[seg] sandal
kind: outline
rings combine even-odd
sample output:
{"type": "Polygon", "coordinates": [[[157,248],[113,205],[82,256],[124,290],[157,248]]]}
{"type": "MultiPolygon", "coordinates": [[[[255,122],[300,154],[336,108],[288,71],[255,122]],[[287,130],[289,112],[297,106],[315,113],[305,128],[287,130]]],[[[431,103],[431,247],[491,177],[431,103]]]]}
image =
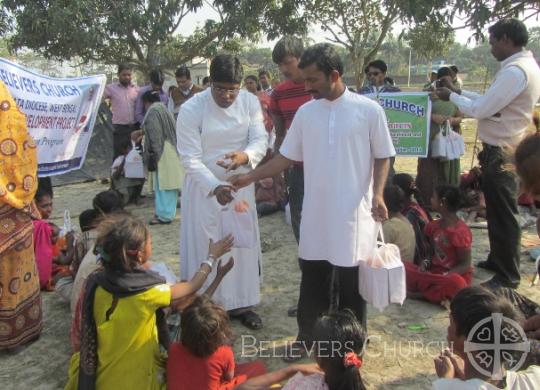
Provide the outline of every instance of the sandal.
{"type": "Polygon", "coordinates": [[[249,329],[254,330],[258,330],[262,328],[263,326],[262,321],[258,314],[251,310],[246,311],[232,317],[238,319],[239,319],[242,324],[243,325],[249,329]]]}
{"type": "Polygon", "coordinates": [[[163,221],[156,217],[149,221],[149,225],[160,225],[158,224],[164,225],[169,224],[173,221],[163,221]]]}

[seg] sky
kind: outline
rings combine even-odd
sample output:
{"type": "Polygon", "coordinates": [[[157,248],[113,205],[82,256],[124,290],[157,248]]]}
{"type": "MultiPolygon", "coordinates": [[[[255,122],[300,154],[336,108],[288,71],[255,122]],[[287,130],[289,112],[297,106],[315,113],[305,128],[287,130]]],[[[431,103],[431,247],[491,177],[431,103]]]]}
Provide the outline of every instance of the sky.
{"type": "MultiPolygon", "coordinates": [[[[217,13],[212,8],[205,3],[201,9],[195,14],[188,17],[183,20],[178,31],[181,34],[185,36],[190,35],[197,26],[202,24],[206,20],[210,18],[217,18],[217,13]]],[[[472,35],[472,31],[469,29],[460,29],[456,31],[456,41],[462,44],[475,45],[475,41],[471,39],[470,43],[468,41],[472,35]]],[[[322,32],[318,26],[312,26],[310,29],[311,31],[309,35],[315,42],[324,42],[329,35],[330,34],[322,32]]],[[[260,47],[273,47],[273,46],[277,40],[269,41],[265,40],[256,44],[260,47]]],[[[524,23],[529,27],[538,26],[540,21],[536,18],[531,18],[524,23]]],[[[398,27],[394,29],[392,33],[399,34],[403,28],[403,25],[398,25],[398,27]]],[[[457,21],[453,27],[459,27],[459,21],[457,21]]]]}

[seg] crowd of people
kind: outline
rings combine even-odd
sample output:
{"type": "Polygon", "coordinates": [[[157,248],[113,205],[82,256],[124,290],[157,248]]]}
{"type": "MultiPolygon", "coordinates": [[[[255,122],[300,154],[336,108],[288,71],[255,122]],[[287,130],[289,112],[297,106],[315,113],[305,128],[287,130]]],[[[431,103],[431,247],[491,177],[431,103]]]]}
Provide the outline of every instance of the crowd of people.
{"type": "MultiPolygon", "coordinates": [[[[517,210],[518,179],[523,192],[540,201],[540,130],[527,135],[540,94],[540,68],[526,47],[528,36],[524,24],[516,19],[503,19],[489,28],[491,51],[502,67],[484,96],[463,90],[455,67],[440,67],[426,87],[432,99],[429,156],[419,159],[416,177],[394,171],[395,151],[384,110],[377,102],[378,94],[401,92],[387,73],[387,63],[377,59],[366,66],[367,85],[356,92],[345,86],[343,61],[331,44],[315,44],[305,49],[301,39],[287,35],[277,42],[271,54],[285,81],[274,85],[267,70],[244,77],[242,64],[234,55],[220,54],[211,60],[209,82],[200,87],[192,83],[189,69],[183,65],[175,71],[177,85],[164,92],[164,74],[156,69],[149,74],[150,84],[140,88],[131,81],[132,69],[123,63],[118,68],[118,82],[107,85],[104,96],[112,110],[114,160],[111,169],[111,189],[96,195],[90,208],[79,214],[80,234],[50,222],[54,198],[50,180],[37,177],[36,148],[26,129],[24,117],[4,85],[0,84],[0,157],[4,168],[0,181],[0,349],[13,350],[38,338],[42,329],[41,291],[55,291],[70,307],[72,352],[66,389],[265,389],[281,383],[284,389],[364,390],[360,369],[367,338],[367,305],[359,290],[358,262],[370,258],[380,225],[386,242],[397,245],[405,269],[407,297],[442,305],[450,311],[447,339],[454,345],[435,359],[435,389],[540,389],[540,349],[532,350],[528,364],[519,372],[504,371],[494,378],[471,364],[465,344],[475,325],[497,313],[522,325],[532,342],[540,338],[540,305],[514,291],[520,283],[519,259],[521,233],[517,210]],[[284,208],[290,208],[292,231],[298,244],[298,264],[301,275],[298,304],[282,310],[298,320],[297,340],[287,345],[284,360],[290,364],[314,352],[315,363],[293,365],[268,373],[262,360],[236,365],[230,321],[236,319],[252,331],[264,327],[264,313],[255,312],[261,300],[262,262],[258,217],[284,208]],[[133,151],[142,157],[149,189],[154,193],[155,216],[147,224],[170,224],[176,217],[179,194],[182,213],[179,258],[180,278],[152,260],[152,235],[149,226],[124,208],[139,203],[146,178],[128,176],[126,166],[133,151]],[[459,132],[463,116],[478,119],[478,136],[481,141],[480,166],[462,178],[459,159],[447,160],[431,156],[431,143],[446,125],[459,132]],[[473,207],[485,205],[490,250],[488,258],[476,265],[493,271],[493,279],[473,287],[472,231],[459,215],[471,188],[480,193],[473,207]],[[226,230],[232,219],[237,230],[226,230]]],[[[493,328],[497,340],[505,329],[493,328]]]]}

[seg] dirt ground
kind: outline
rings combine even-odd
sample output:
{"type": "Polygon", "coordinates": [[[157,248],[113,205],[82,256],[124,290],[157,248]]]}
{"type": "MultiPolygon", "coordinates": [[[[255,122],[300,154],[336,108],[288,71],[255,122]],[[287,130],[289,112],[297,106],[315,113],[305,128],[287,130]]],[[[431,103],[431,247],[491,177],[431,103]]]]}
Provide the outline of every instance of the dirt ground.
{"type": "MultiPolygon", "coordinates": [[[[442,307],[415,300],[407,300],[402,307],[393,304],[381,313],[370,308],[368,318],[368,328],[370,340],[362,369],[362,375],[368,389],[428,389],[435,378],[432,360],[445,345],[448,314],[442,307]]],[[[248,331],[237,322],[233,322],[235,332],[238,337],[234,345],[235,353],[239,362],[251,360],[253,342],[265,348],[260,353],[270,370],[284,365],[279,356],[268,357],[273,351],[267,347],[283,345],[284,341],[294,339],[297,329],[296,320],[286,316],[287,308],[296,303],[300,276],[297,263],[297,247],[290,227],[285,222],[284,213],[279,213],[259,219],[263,252],[263,268],[262,301],[257,310],[264,322],[264,328],[258,331],[248,331]]],[[[39,340],[15,353],[0,353],[0,390],[27,389],[41,390],[60,389],[65,383],[71,350],[69,338],[70,320],[69,307],[53,293],[44,293],[43,298],[44,323],[42,335],[39,340]]],[[[80,212],[90,207],[93,196],[108,187],[98,182],[91,182],[55,188],[53,222],[61,224],[64,209],[70,209],[72,218],[76,221],[80,212]]],[[[166,262],[175,273],[179,274],[179,236],[180,214],[170,226],[151,226],[154,243],[153,261],[166,262]]],[[[519,291],[536,301],[540,301],[540,291],[538,287],[529,287],[534,266],[527,255],[523,255],[521,267],[523,280],[519,291]]],[[[487,229],[473,229],[473,260],[477,262],[486,258],[488,250],[487,229]]],[[[136,215],[147,221],[152,217],[153,207],[152,199],[147,198],[144,205],[129,209],[136,215]]],[[[416,159],[397,158],[396,171],[415,173],[416,159]]],[[[534,229],[530,228],[523,233],[523,243],[528,247],[537,241],[534,229]]],[[[466,134],[470,152],[462,160],[462,169],[470,168],[473,137],[466,134]]],[[[477,270],[475,274],[475,283],[485,280],[491,275],[487,271],[477,270]]]]}

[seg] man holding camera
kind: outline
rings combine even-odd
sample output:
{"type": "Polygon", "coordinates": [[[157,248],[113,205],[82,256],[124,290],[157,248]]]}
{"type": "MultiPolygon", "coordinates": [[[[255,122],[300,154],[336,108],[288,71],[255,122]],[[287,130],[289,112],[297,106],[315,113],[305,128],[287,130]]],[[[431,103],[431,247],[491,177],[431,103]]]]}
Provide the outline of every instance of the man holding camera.
{"type": "Polygon", "coordinates": [[[441,78],[442,86],[434,92],[443,100],[449,100],[456,104],[461,112],[470,117],[478,119],[478,134],[483,144],[483,150],[478,155],[482,169],[482,190],[485,196],[490,247],[490,252],[486,261],[480,262],[478,266],[495,272],[495,276],[484,284],[488,287],[505,287],[516,288],[520,282],[519,261],[521,228],[518,220],[517,197],[517,184],[515,175],[504,167],[507,158],[504,148],[517,146],[531,122],[533,109],[540,96],[540,69],[531,52],[523,50],[528,40],[528,33],[524,24],[516,19],[502,19],[489,28],[489,41],[492,55],[501,63],[501,67],[489,89],[482,95],[467,91],[462,91],[453,84],[450,77],[441,78]]]}

